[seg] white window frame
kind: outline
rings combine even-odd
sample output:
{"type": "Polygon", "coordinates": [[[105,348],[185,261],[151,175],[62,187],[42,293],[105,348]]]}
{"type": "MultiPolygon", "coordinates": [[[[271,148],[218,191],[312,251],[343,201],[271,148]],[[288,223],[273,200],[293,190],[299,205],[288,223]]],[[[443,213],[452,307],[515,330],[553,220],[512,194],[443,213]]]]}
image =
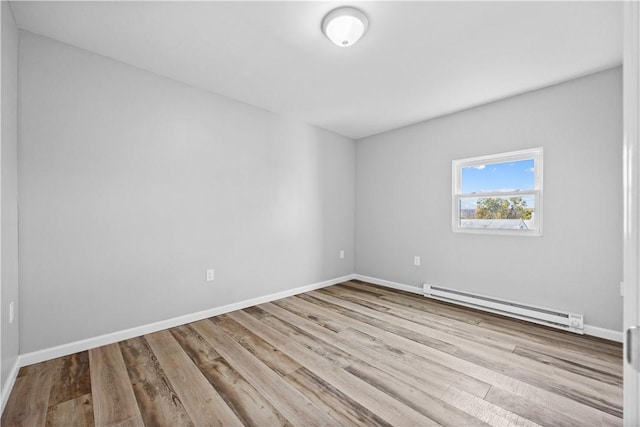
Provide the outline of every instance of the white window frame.
{"type": "Polygon", "coordinates": [[[529,149],[457,160],[452,161],[453,184],[452,199],[452,227],[454,232],[482,234],[516,235],[521,236],[542,236],[543,204],[543,147],[529,149]],[[479,228],[461,227],[460,208],[461,199],[471,197],[498,197],[519,196],[524,195],[535,195],[535,228],[523,230],[511,229],[501,229],[479,228]],[[530,159],[534,159],[534,190],[511,192],[494,192],[462,194],[462,169],[470,167],[530,159]]]}

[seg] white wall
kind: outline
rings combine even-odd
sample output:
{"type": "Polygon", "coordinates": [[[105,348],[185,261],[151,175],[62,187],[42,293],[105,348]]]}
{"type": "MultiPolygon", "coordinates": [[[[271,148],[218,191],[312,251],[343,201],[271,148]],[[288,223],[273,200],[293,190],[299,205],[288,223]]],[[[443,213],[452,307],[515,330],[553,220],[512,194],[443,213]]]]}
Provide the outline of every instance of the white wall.
{"type": "Polygon", "coordinates": [[[588,325],[621,331],[622,308],[619,288],[622,272],[622,90],[621,67],[504,100],[357,141],[356,216],[356,273],[418,287],[427,282],[533,304],[584,313],[588,325]],[[542,237],[520,237],[453,233],[451,227],[451,160],[530,148],[544,146],[544,228],[542,237]],[[423,256],[421,267],[413,266],[413,255],[423,256]]]}
{"type": "Polygon", "coordinates": [[[19,348],[19,323],[17,317],[11,325],[9,319],[9,305],[12,300],[17,311],[18,307],[18,238],[17,183],[17,113],[18,33],[8,1],[2,1],[0,6],[2,47],[1,70],[1,165],[1,243],[1,294],[0,298],[1,328],[1,385],[3,389],[16,362],[19,348]]]}
{"type": "Polygon", "coordinates": [[[293,288],[353,273],[354,227],[355,143],[349,139],[154,75],[103,57],[25,32],[20,32],[19,101],[19,173],[22,352],[29,352],[293,288]],[[205,268],[215,268],[215,282],[205,283],[205,268]],[[340,248],[347,252],[344,261],[337,258],[340,248]]]}
{"type": "MultiPolygon", "coordinates": [[[[22,352],[30,352],[350,274],[354,271],[354,191],[356,195],[356,273],[420,287],[423,281],[586,314],[587,324],[620,331],[621,305],[618,284],[621,278],[621,69],[615,69],[509,99],[361,140],[356,144],[343,137],[142,71],[121,63],[26,32],[20,32],[19,172],[22,352]],[[544,237],[534,238],[455,234],[451,230],[451,160],[539,146],[545,147],[544,237]],[[204,270],[216,268],[216,282],[205,283],[204,270]],[[422,255],[422,267],[412,266],[413,255],[422,255]],[[346,260],[338,260],[338,250],[346,250],[346,260]]],[[[3,143],[3,251],[4,245],[5,147],[3,143]]]]}

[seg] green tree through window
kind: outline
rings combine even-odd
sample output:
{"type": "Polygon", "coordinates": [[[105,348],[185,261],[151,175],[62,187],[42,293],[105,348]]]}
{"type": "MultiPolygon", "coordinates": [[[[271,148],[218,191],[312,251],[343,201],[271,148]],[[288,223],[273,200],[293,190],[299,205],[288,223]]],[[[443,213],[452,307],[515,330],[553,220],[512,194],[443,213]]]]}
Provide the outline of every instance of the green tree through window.
{"type": "Polygon", "coordinates": [[[532,216],[532,209],[527,208],[527,202],[521,197],[512,197],[508,198],[481,198],[477,200],[477,206],[475,210],[475,218],[480,219],[518,219],[529,220],[532,216]]]}
{"type": "Polygon", "coordinates": [[[452,228],[454,232],[477,233],[529,236],[542,236],[542,227],[543,147],[456,160],[452,160],[452,228]]]}

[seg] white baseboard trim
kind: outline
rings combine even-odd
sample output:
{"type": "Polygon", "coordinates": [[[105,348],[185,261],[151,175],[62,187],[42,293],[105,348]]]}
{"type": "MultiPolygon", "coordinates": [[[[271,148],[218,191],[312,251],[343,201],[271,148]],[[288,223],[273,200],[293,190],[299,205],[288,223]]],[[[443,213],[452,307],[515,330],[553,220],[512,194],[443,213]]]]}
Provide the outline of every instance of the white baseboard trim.
{"type": "Polygon", "coordinates": [[[2,388],[1,392],[0,403],[0,414],[2,414],[7,403],[9,397],[14,385],[17,378],[18,373],[21,366],[21,358],[22,357],[18,356],[15,361],[10,371],[6,381],[2,388]]]}
{"type": "Polygon", "coordinates": [[[363,275],[355,274],[353,279],[391,288],[404,291],[421,295],[423,294],[423,290],[421,286],[419,287],[412,286],[390,281],[380,279],[363,275]]]}
{"type": "Polygon", "coordinates": [[[32,352],[20,355],[21,366],[26,366],[94,348],[170,328],[205,319],[211,317],[284,298],[306,292],[319,289],[347,281],[352,280],[354,275],[345,276],[296,288],[275,293],[206,310],[157,322],[107,334],[32,352]]]}
{"type": "Polygon", "coordinates": [[[607,329],[585,324],[584,327],[584,334],[588,335],[609,340],[622,343],[623,341],[623,331],[618,331],[607,329]]]}
{"type": "MultiPolygon", "coordinates": [[[[422,288],[376,278],[358,274],[354,274],[354,279],[374,284],[421,295],[424,293],[422,288]]],[[[584,334],[617,342],[623,342],[623,333],[620,331],[611,330],[585,324],[584,327],[584,334]]]]}

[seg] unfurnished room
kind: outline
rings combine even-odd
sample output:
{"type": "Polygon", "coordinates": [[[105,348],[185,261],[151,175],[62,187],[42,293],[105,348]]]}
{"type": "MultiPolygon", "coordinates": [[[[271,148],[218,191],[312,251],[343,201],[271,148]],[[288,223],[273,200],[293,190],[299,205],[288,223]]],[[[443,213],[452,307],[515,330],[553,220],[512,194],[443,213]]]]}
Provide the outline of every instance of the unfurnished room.
{"type": "Polygon", "coordinates": [[[1,0],[0,370],[1,426],[640,426],[640,1],[39,1],[1,0]]]}

